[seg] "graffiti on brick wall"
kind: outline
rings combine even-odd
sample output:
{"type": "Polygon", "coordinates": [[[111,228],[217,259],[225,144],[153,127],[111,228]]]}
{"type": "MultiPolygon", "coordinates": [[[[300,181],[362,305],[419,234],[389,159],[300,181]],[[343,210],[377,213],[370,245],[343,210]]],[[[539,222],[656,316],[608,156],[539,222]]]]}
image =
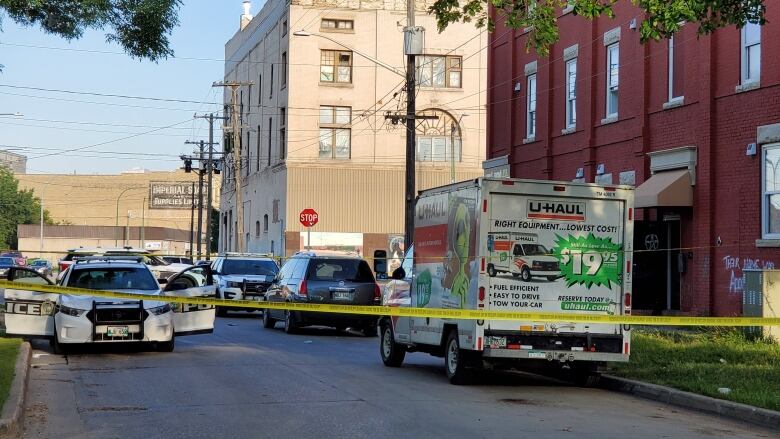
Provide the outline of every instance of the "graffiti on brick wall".
{"type": "Polygon", "coordinates": [[[759,270],[757,269],[771,270],[775,269],[775,264],[772,260],[734,257],[729,255],[723,258],[724,269],[729,273],[729,293],[743,293],[745,285],[745,278],[743,270],[759,270]]]}

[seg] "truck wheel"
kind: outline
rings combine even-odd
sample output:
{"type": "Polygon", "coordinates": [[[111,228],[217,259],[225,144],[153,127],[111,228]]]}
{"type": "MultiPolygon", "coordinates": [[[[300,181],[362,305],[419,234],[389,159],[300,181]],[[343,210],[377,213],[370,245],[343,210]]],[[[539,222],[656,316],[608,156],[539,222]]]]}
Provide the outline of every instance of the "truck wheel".
{"type": "Polygon", "coordinates": [[[459,343],[457,330],[453,330],[449,332],[445,346],[445,364],[447,375],[451,384],[465,384],[468,380],[467,360],[465,351],[459,348],[459,343]]]}
{"type": "Polygon", "coordinates": [[[267,329],[271,329],[275,327],[276,321],[272,318],[270,316],[270,310],[266,308],[263,312],[263,327],[267,329]]]}
{"type": "Polygon", "coordinates": [[[288,334],[293,334],[297,332],[298,327],[295,321],[294,316],[292,312],[286,309],[285,314],[285,332],[288,334]]]}
{"type": "Polygon", "coordinates": [[[385,366],[390,367],[400,367],[404,359],[406,351],[404,347],[394,341],[394,336],[391,324],[387,322],[383,322],[381,330],[380,345],[380,355],[385,366]]]}
{"type": "Polygon", "coordinates": [[[523,281],[530,281],[532,277],[530,271],[531,270],[527,267],[523,267],[521,271],[521,277],[523,281]]]}
{"type": "Polygon", "coordinates": [[[491,277],[495,277],[497,274],[497,272],[493,264],[489,264],[487,268],[488,275],[491,277]]]}

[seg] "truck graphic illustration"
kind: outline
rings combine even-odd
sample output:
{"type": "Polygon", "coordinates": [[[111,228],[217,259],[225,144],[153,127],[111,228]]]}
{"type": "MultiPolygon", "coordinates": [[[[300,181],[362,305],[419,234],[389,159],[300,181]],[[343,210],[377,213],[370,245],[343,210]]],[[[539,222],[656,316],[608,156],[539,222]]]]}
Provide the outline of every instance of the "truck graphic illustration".
{"type": "Polygon", "coordinates": [[[515,277],[519,277],[524,281],[529,281],[535,277],[545,278],[550,281],[556,280],[561,275],[558,259],[543,245],[539,243],[538,235],[525,233],[492,233],[488,233],[488,250],[490,258],[487,268],[489,276],[494,277],[501,272],[510,273],[515,277]]]}

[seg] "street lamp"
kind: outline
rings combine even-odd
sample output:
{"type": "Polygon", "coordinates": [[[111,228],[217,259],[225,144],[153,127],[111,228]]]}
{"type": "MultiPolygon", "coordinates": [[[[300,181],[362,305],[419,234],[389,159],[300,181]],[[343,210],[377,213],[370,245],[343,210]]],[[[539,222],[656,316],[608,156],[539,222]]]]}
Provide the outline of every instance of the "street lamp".
{"type": "MultiPolygon", "coordinates": [[[[119,193],[116,203],[116,212],[115,235],[119,225],[118,221],[119,217],[119,202],[122,195],[126,192],[132,189],[138,189],[138,187],[128,187],[119,193]]],[[[115,236],[115,243],[115,247],[118,246],[118,237],[115,236]]]]}
{"type": "Polygon", "coordinates": [[[298,30],[300,31],[293,32],[293,35],[301,37],[316,36],[328,40],[345,48],[349,50],[390,71],[402,77],[406,78],[406,74],[403,72],[392,66],[374,58],[366,54],[348,46],[328,36],[317,33],[308,32],[303,30],[298,30]]]}

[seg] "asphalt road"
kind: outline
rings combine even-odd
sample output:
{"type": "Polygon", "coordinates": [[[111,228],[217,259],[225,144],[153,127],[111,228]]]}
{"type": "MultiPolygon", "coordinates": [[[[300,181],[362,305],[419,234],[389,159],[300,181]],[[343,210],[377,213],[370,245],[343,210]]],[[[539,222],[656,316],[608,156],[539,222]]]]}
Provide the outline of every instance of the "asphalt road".
{"type": "Polygon", "coordinates": [[[631,438],[776,438],[778,433],[604,390],[576,388],[537,377],[512,373],[493,374],[470,386],[454,386],[447,383],[442,360],[423,354],[409,354],[403,368],[384,368],[378,355],[378,339],[314,328],[299,335],[286,335],[278,324],[278,330],[262,330],[259,318],[238,315],[218,320],[215,334],[178,338],[175,353],[162,353],[126,348],[90,348],[65,356],[51,355],[47,344],[36,342],[25,423],[25,438],[250,438],[263,437],[316,438],[484,438],[631,438]]]}

